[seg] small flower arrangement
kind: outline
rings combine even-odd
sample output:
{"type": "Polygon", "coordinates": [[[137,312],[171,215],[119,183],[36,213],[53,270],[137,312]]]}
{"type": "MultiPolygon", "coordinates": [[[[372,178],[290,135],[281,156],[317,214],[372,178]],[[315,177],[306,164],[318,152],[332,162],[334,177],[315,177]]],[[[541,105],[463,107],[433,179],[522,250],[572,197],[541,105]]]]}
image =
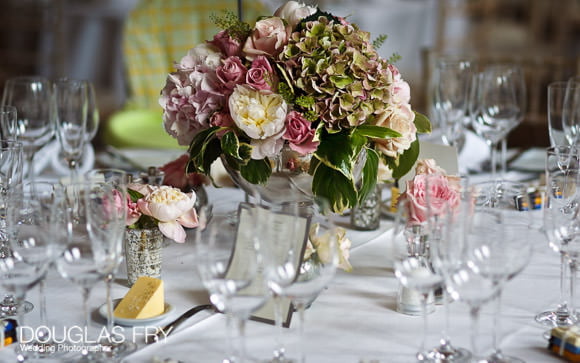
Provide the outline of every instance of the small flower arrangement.
{"type": "Polygon", "coordinates": [[[313,176],[312,194],[330,199],[333,211],[340,212],[364,199],[377,183],[379,168],[388,169],[393,179],[400,178],[412,168],[418,156],[419,146],[416,134],[430,132],[431,126],[426,117],[412,110],[410,103],[410,87],[393,64],[397,56],[387,60],[380,57],[376,50],[387,37],[382,36],[371,42],[370,35],[345,19],[295,1],[288,1],[271,16],[260,18],[253,28],[230,13],[213,19],[222,29],[212,40],[194,47],[175,65],[176,71],[169,74],[159,100],[163,113],[164,129],[182,145],[189,145],[189,163],[186,171],[209,175],[212,163],[220,157],[250,183],[265,184],[271,176],[276,161],[285,146],[300,156],[311,155],[308,167],[299,166],[313,176]],[[365,159],[361,174],[355,168],[360,159],[365,159]]]}
{"type": "Polygon", "coordinates": [[[176,159],[165,164],[159,168],[164,174],[162,184],[177,188],[186,193],[200,186],[209,184],[209,178],[202,174],[184,172],[189,161],[189,154],[184,154],[176,159]]]}
{"type": "Polygon", "coordinates": [[[164,236],[179,243],[185,242],[186,233],[183,227],[192,228],[197,227],[198,223],[197,213],[194,208],[196,197],[195,193],[185,193],[178,189],[173,187],[164,185],[160,186],[133,183],[128,185],[127,212],[126,225],[130,228],[138,229],[153,228],[158,228],[164,236]]]}
{"type": "MultiPolygon", "coordinates": [[[[304,261],[312,260],[318,262],[326,263],[330,261],[331,255],[329,251],[330,245],[330,238],[334,238],[330,235],[331,231],[327,231],[323,233],[319,233],[319,224],[315,223],[311,225],[308,236],[308,240],[304,256],[304,261]]],[[[336,238],[338,246],[336,246],[339,258],[338,267],[348,272],[352,271],[352,267],[349,261],[351,242],[346,235],[346,229],[339,227],[334,230],[337,234],[336,238]]]]}
{"type": "Polygon", "coordinates": [[[434,215],[442,214],[448,203],[451,209],[457,210],[460,202],[459,179],[457,176],[453,176],[447,175],[446,171],[437,165],[434,159],[426,159],[417,161],[415,177],[406,183],[406,190],[402,197],[408,201],[407,207],[408,219],[411,224],[421,224],[427,220],[428,208],[427,204],[429,201],[429,207],[434,215]]]}

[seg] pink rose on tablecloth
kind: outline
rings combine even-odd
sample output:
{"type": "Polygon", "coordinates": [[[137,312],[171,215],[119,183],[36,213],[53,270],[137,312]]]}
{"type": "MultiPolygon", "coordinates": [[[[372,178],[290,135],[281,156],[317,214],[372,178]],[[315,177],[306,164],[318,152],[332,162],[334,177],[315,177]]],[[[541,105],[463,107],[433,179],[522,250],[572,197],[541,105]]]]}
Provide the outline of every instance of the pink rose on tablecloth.
{"type": "Polygon", "coordinates": [[[247,39],[243,49],[247,59],[252,60],[259,55],[265,55],[274,57],[280,53],[284,46],[288,43],[289,31],[286,27],[282,19],[277,17],[270,17],[256,22],[255,27],[252,33],[247,39]]]}
{"type": "Polygon", "coordinates": [[[244,82],[246,78],[246,74],[248,71],[241,61],[239,57],[235,56],[232,56],[225,59],[222,65],[218,66],[216,70],[216,74],[218,78],[222,83],[222,88],[224,89],[224,93],[227,95],[231,94],[236,85],[240,84],[244,82]]]}
{"type": "Polygon", "coordinates": [[[306,6],[305,4],[294,1],[288,1],[283,5],[276,10],[274,14],[276,16],[284,19],[293,29],[303,19],[317,12],[317,7],[306,6]]]}
{"type": "Polygon", "coordinates": [[[455,209],[459,206],[460,200],[459,192],[455,186],[450,184],[449,180],[445,175],[437,174],[418,174],[411,181],[407,181],[407,188],[403,196],[407,200],[408,214],[409,221],[414,224],[418,224],[426,222],[428,213],[427,200],[431,209],[431,214],[436,215],[441,214],[445,212],[446,204],[449,204],[449,208],[455,209]]]}
{"type": "Polygon", "coordinates": [[[214,36],[213,40],[208,42],[219,49],[226,57],[235,56],[240,56],[242,47],[240,42],[236,39],[232,38],[226,30],[222,30],[214,36]]]}
{"type": "Polygon", "coordinates": [[[265,56],[259,55],[254,59],[250,68],[246,74],[246,83],[253,88],[258,90],[262,90],[275,91],[277,87],[278,80],[276,75],[272,68],[271,64],[265,56]]]}
{"type": "Polygon", "coordinates": [[[311,122],[304,118],[300,112],[292,111],[288,113],[286,120],[286,130],[283,136],[284,139],[288,141],[291,149],[302,155],[305,155],[315,151],[319,144],[319,141],[313,141],[315,134],[315,130],[311,128],[311,122]]]}

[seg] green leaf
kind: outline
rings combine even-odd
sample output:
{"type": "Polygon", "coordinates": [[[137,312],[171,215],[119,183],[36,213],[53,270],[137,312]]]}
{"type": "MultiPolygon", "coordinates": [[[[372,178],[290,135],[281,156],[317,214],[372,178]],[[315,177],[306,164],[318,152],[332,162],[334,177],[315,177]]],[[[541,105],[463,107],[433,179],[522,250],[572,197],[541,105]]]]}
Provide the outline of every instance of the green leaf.
{"type": "Polygon", "coordinates": [[[418,138],[411,144],[410,148],[405,151],[399,158],[399,162],[397,166],[393,170],[393,178],[397,180],[409,172],[415,163],[418,157],[420,149],[419,142],[418,138]]]}
{"type": "Polygon", "coordinates": [[[356,128],[355,132],[363,136],[383,139],[388,138],[401,137],[402,135],[398,132],[389,128],[373,125],[361,125],[356,128]]]}
{"type": "Polygon", "coordinates": [[[198,133],[194,138],[191,143],[189,148],[190,162],[188,165],[188,171],[202,173],[209,174],[209,169],[207,169],[207,173],[204,170],[204,165],[208,165],[205,160],[207,149],[208,144],[213,140],[217,141],[219,148],[219,142],[216,138],[216,132],[221,128],[217,127],[212,127],[198,133]]]}
{"type": "Polygon", "coordinates": [[[364,136],[356,133],[351,134],[345,130],[335,133],[329,133],[324,129],[320,134],[320,143],[315,153],[316,157],[327,166],[340,172],[348,179],[352,179],[352,171],[355,160],[367,140],[364,136]]]}
{"type": "Polygon", "coordinates": [[[144,197],[144,195],[137,191],[127,188],[127,193],[128,193],[130,197],[132,202],[135,202],[140,199],[144,197]]]}
{"type": "Polygon", "coordinates": [[[221,143],[221,147],[224,153],[225,154],[233,157],[240,160],[239,149],[239,141],[237,135],[232,131],[222,134],[221,143]]]}
{"type": "Polygon", "coordinates": [[[265,184],[269,178],[272,172],[271,166],[268,158],[259,160],[250,159],[246,165],[240,165],[240,171],[241,175],[248,181],[253,184],[265,184]]]}
{"type": "Polygon", "coordinates": [[[357,203],[357,195],[356,188],[352,180],[346,177],[340,172],[321,163],[320,162],[314,173],[312,185],[312,190],[315,195],[327,199],[329,202],[333,211],[337,213],[343,212],[344,210],[353,206],[357,203]]]}
{"type": "Polygon", "coordinates": [[[379,155],[374,149],[366,148],[367,155],[366,160],[362,173],[361,187],[358,192],[358,201],[360,202],[367,198],[368,194],[376,187],[378,173],[379,155]]]}
{"type": "Polygon", "coordinates": [[[414,122],[418,133],[431,133],[432,130],[430,121],[429,120],[426,116],[420,113],[415,111],[415,118],[414,122]]]}
{"type": "Polygon", "coordinates": [[[216,138],[213,138],[207,143],[203,149],[203,157],[200,163],[200,171],[206,175],[210,175],[211,167],[213,163],[222,153],[220,141],[216,138]]]}

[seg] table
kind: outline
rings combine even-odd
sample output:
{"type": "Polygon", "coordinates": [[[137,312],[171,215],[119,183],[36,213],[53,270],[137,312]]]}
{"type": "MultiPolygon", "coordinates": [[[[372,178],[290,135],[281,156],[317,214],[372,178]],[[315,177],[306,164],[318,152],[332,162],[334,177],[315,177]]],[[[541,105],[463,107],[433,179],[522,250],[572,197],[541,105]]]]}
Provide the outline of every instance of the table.
{"type": "MultiPolygon", "coordinates": [[[[308,362],[325,363],[358,362],[376,360],[382,363],[412,362],[421,337],[423,319],[418,316],[406,316],[395,311],[397,289],[398,285],[392,269],[390,229],[390,220],[383,219],[379,230],[370,232],[348,231],[353,244],[351,259],[354,270],[349,273],[339,270],[334,280],[306,312],[306,327],[304,346],[308,362]]],[[[526,269],[506,286],[503,301],[501,346],[506,353],[520,357],[529,362],[557,362],[561,360],[547,351],[547,341],[541,336],[545,329],[534,322],[533,316],[557,301],[559,293],[559,256],[550,250],[543,235],[538,232],[531,241],[535,249],[532,261],[526,269]]],[[[147,346],[143,344],[143,328],[122,328],[125,335],[139,344],[139,350],[122,361],[129,363],[148,362],[154,357],[179,359],[184,362],[220,362],[225,353],[225,317],[218,313],[202,312],[189,320],[165,341],[147,346]]],[[[207,303],[208,297],[196,274],[193,261],[191,240],[183,244],[172,243],[164,248],[163,266],[166,300],[175,306],[174,312],[158,325],[168,322],[192,306],[207,303]]],[[[60,278],[53,269],[47,278],[48,324],[62,330],[63,324],[69,326],[82,324],[81,289],[60,278]]],[[[247,346],[251,355],[262,359],[270,356],[274,347],[275,327],[250,320],[247,326],[247,346]]],[[[459,301],[451,304],[451,337],[454,344],[469,348],[469,322],[467,307],[459,301]]],[[[491,346],[491,305],[482,310],[480,351],[488,351],[491,346]]],[[[429,315],[430,329],[428,345],[433,346],[437,344],[444,317],[443,307],[438,306],[435,312],[429,315]]],[[[242,191],[232,188],[208,188],[209,199],[228,198],[233,202],[243,200],[242,191]]],[[[97,309],[105,300],[104,283],[94,286],[91,301],[91,309],[97,309]]],[[[124,284],[125,273],[123,265],[113,289],[113,298],[122,297],[128,289],[124,284]]],[[[295,351],[295,341],[293,332],[296,328],[296,320],[287,332],[288,353],[295,351]]],[[[0,362],[14,361],[12,348],[5,348],[0,351],[0,362]]],[[[26,323],[35,326],[38,322],[37,309],[26,315],[26,323]]],[[[35,304],[38,300],[37,289],[33,289],[27,298],[35,304]]],[[[102,328],[103,321],[95,311],[93,317],[97,328],[102,328]]],[[[541,221],[539,213],[536,220],[541,221]]]]}

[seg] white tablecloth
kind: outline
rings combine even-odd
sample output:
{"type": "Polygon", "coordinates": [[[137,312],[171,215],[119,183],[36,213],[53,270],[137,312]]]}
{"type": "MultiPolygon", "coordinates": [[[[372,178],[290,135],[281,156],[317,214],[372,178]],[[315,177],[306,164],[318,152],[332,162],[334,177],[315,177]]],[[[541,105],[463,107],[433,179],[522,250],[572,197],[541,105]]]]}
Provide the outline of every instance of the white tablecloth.
{"type": "MultiPolygon", "coordinates": [[[[323,363],[351,362],[357,363],[363,359],[383,362],[412,362],[420,341],[422,329],[422,317],[405,315],[395,312],[397,285],[391,266],[389,220],[383,219],[379,231],[366,232],[348,231],[354,243],[351,259],[354,270],[349,273],[339,271],[330,285],[315,301],[307,311],[304,344],[308,362],[323,363]]],[[[536,250],[529,266],[506,286],[503,298],[501,346],[506,353],[520,357],[529,362],[556,362],[560,360],[547,351],[547,341],[541,336],[545,329],[534,322],[534,315],[557,302],[559,287],[559,257],[549,249],[544,236],[538,233],[531,242],[536,250]]],[[[153,357],[178,359],[184,362],[220,362],[225,355],[225,316],[203,311],[189,320],[165,341],[148,346],[143,345],[143,328],[124,328],[123,331],[129,339],[135,338],[141,350],[125,358],[126,362],[150,362],[153,357]]],[[[166,300],[176,308],[160,325],[168,322],[192,306],[208,302],[208,297],[197,276],[193,262],[192,245],[189,241],[184,244],[171,243],[163,251],[163,276],[166,300]]],[[[55,271],[51,271],[47,280],[49,325],[61,330],[63,325],[82,325],[81,290],[58,276],[55,271]]],[[[247,326],[247,338],[248,350],[252,356],[263,359],[269,357],[274,347],[275,327],[250,320],[247,326]]],[[[451,307],[451,337],[454,344],[469,348],[469,321],[467,307],[462,302],[452,302],[451,307]]],[[[430,328],[428,346],[437,345],[444,320],[444,310],[438,305],[436,311],[429,315],[430,328]]],[[[491,344],[491,305],[483,309],[481,323],[481,351],[489,351],[491,344]]],[[[243,197],[239,189],[209,189],[210,198],[228,198],[241,201],[243,197]]],[[[90,307],[95,310],[105,301],[104,283],[94,287],[90,307]]],[[[289,355],[296,351],[295,331],[298,317],[294,316],[293,323],[286,333],[289,355]]],[[[114,284],[113,297],[122,297],[128,289],[124,284],[124,266],[118,274],[119,280],[114,284]]],[[[0,350],[0,362],[14,361],[11,347],[0,350]]],[[[26,324],[34,325],[38,323],[38,313],[36,309],[26,316],[26,324]]],[[[93,315],[96,328],[102,328],[103,321],[95,311],[93,315]]],[[[38,300],[37,288],[29,293],[29,300],[36,304],[38,300]]]]}

